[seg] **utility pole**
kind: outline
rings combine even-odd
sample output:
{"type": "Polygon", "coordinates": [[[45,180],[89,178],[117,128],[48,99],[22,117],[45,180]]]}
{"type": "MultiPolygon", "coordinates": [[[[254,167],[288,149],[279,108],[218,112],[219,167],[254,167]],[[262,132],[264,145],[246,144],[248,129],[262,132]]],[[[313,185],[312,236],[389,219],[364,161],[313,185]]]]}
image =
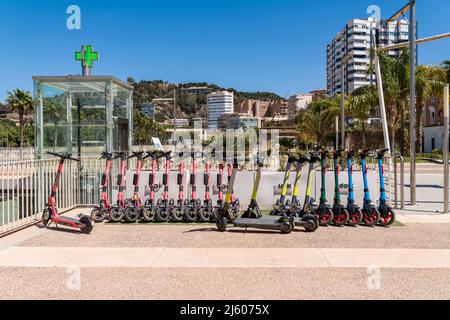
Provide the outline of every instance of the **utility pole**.
{"type": "Polygon", "coordinates": [[[444,167],[444,213],[449,213],[449,131],[450,127],[449,120],[449,84],[446,84],[444,88],[444,101],[443,105],[444,111],[444,144],[443,151],[444,159],[443,163],[444,167]]]}
{"type": "Polygon", "coordinates": [[[410,19],[409,38],[410,60],[410,155],[411,159],[410,164],[410,193],[411,205],[415,206],[417,204],[416,195],[416,159],[415,144],[416,140],[415,129],[415,100],[416,96],[415,92],[416,88],[415,74],[416,66],[416,30],[415,7],[415,0],[410,0],[410,19]]]}

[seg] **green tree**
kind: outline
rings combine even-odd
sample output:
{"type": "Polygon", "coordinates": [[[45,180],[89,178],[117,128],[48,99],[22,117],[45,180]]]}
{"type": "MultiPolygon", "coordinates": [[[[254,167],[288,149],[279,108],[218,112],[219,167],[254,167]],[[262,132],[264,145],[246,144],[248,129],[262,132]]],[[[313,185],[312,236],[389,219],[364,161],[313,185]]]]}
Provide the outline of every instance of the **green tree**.
{"type": "Polygon", "coordinates": [[[352,93],[350,97],[349,104],[348,108],[349,114],[358,119],[361,126],[362,138],[362,144],[366,146],[366,124],[371,115],[378,104],[377,89],[374,85],[368,85],[356,89],[352,93]]]}
{"type": "Polygon", "coordinates": [[[16,112],[19,116],[20,138],[20,147],[24,146],[23,145],[24,138],[25,116],[32,112],[34,107],[34,104],[32,96],[30,92],[17,89],[12,92],[8,92],[7,104],[8,104],[10,111],[16,112]]]}
{"type": "Polygon", "coordinates": [[[443,87],[447,76],[445,69],[439,66],[419,65],[416,70],[416,152],[422,152],[423,146],[423,127],[422,116],[428,100],[432,97],[442,94],[443,87]]]}
{"type": "MultiPolygon", "coordinates": [[[[300,133],[300,136],[308,135],[312,137],[318,145],[325,145],[332,141],[333,141],[335,117],[341,115],[340,100],[340,96],[329,98],[323,98],[311,103],[306,110],[300,112],[295,121],[297,129],[300,133]]],[[[306,138],[303,139],[306,143],[306,138]]]]}
{"type": "Polygon", "coordinates": [[[447,83],[450,83],[450,60],[446,60],[442,63],[442,67],[446,70],[446,72],[447,80],[446,78],[447,83]]]}

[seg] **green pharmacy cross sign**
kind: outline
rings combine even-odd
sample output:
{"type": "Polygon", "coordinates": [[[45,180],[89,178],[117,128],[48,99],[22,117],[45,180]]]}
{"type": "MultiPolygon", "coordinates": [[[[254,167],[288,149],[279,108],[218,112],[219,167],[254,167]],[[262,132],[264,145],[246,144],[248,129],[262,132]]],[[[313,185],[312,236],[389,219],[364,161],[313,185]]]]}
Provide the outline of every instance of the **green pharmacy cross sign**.
{"type": "Polygon", "coordinates": [[[99,59],[99,53],[93,51],[93,46],[91,45],[85,45],[83,46],[82,47],[81,52],[76,52],[75,55],[75,60],[80,61],[81,61],[83,69],[83,75],[86,76],[91,75],[90,71],[93,65],[93,61],[98,61],[99,59]]]}

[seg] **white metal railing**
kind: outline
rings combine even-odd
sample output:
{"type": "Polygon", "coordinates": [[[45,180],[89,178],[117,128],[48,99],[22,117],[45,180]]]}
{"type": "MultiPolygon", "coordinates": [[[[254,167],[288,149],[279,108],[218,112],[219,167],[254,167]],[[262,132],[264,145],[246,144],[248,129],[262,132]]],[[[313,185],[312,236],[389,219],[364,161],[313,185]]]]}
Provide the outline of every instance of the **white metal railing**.
{"type": "Polygon", "coordinates": [[[35,149],[32,147],[19,148],[13,147],[7,148],[0,148],[0,162],[9,161],[18,161],[33,160],[35,157],[35,149]]]}
{"type": "MultiPolygon", "coordinates": [[[[45,160],[37,160],[0,162],[0,235],[35,222],[40,219],[42,211],[47,203],[58,167],[59,159],[49,159],[45,160]]],[[[102,162],[95,158],[84,158],[80,163],[67,161],[64,166],[63,172],[60,179],[59,188],[56,197],[56,203],[60,212],[74,207],[81,204],[93,204],[98,203],[98,188],[102,162]]]]}

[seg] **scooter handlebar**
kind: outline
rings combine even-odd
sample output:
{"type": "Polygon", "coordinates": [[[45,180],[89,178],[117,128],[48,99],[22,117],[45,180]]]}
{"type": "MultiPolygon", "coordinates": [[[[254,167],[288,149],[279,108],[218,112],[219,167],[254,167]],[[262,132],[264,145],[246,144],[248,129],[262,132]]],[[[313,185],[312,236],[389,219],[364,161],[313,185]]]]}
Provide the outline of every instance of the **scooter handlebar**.
{"type": "Polygon", "coordinates": [[[99,158],[100,160],[103,159],[111,160],[113,156],[112,153],[104,152],[103,151],[100,158],[99,158]]]}
{"type": "Polygon", "coordinates": [[[135,158],[135,157],[138,158],[143,158],[144,151],[143,153],[143,151],[141,152],[133,152],[128,158],[128,159],[135,158]]]}
{"type": "Polygon", "coordinates": [[[116,154],[117,155],[113,157],[113,159],[117,159],[119,158],[126,159],[127,157],[127,153],[123,152],[120,152],[116,154]]]}
{"type": "Polygon", "coordinates": [[[53,152],[48,151],[47,153],[51,155],[55,156],[59,158],[71,160],[79,162],[81,161],[80,159],[72,157],[72,154],[67,154],[69,153],[63,154],[61,154],[53,152]]]}

